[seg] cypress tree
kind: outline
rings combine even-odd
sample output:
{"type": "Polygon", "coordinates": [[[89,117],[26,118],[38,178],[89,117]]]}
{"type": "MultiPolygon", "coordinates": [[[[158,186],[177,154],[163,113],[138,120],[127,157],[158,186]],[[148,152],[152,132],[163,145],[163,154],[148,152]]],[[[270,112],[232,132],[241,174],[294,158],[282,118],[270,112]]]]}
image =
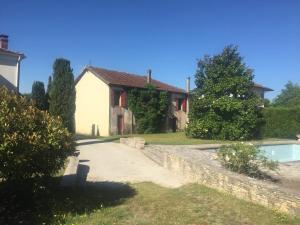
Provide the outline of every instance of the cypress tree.
{"type": "Polygon", "coordinates": [[[49,110],[50,98],[50,92],[52,81],[52,76],[49,76],[48,81],[47,89],[46,94],[46,110],[49,110]]]}
{"type": "Polygon", "coordinates": [[[46,110],[46,99],[45,92],[44,83],[40,81],[35,81],[32,86],[32,90],[31,97],[33,101],[35,106],[39,109],[42,110],[46,110]]]}
{"type": "Polygon", "coordinates": [[[50,100],[49,111],[51,115],[61,117],[64,125],[70,132],[74,133],[75,129],[75,121],[74,117],[75,109],[75,89],[74,78],[72,69],[70,65],[70,61],[65,59],[59,58],[61,59],[56,59],[53,65],[53,79],[51,83],[50,93],[50,100]]]}

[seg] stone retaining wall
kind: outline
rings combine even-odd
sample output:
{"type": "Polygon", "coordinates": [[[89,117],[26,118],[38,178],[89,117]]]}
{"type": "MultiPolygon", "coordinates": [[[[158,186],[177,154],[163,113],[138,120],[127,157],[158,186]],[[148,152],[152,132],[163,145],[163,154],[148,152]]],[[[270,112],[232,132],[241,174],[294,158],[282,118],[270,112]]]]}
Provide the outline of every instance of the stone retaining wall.
{"type": "Polygon", "coordinates": [[[140,149],[144,149],[145,144],[145,140],[142,138],[137,137],[134,137],[130,138],[120,138],[120,143],[123,144],[127,145],[134,148],[140,149]]]}
{"type": "Polygon", "coordinates": [[[232,194],[239,198],[266,206],[273,209],[292,214],[300,215],[300,195],[288,189],[286,189],[272,182],[259,180],[229,171],[222,167],[214,157],[211,151],[204,151],[188,148],[190,147],[170,146],[148,145],[142,151],[145,155],[162,166],[178,174],[182,175],[190,182],[195,182],[225,192],[232,194]]]}

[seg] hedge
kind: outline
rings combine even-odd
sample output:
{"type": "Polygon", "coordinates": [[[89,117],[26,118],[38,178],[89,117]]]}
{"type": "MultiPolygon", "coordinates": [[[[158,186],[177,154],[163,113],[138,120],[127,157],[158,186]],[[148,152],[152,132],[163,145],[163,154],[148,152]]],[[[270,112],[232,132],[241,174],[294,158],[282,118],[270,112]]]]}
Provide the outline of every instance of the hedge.
{"type": "Polygon", "coordinates": [[[263,111],[265,122],[264,126],[262,128],[262,134],[264,138],[290,138],[295,139],[297,134],[300,134],[300,107],[290,108],[275,108],[271,107],[269,108],[265,108],[263,111]]]}

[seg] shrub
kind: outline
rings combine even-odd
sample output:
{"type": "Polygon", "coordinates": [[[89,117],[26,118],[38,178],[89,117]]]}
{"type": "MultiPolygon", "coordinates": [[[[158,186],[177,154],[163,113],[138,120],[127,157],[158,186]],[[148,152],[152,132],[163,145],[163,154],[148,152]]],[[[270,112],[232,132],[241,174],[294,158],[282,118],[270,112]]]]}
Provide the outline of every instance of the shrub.
{"type": "Polygon", "coordinates": [[[253,177],[261,175],[260,168],[263,167],[272,170],[276,170],[278,166],[278,163],[267,158],[257,146],[248,144],[238,143],[233,145],[222,146],[218,152],[218,157],[222,164],[227,168],[235,172],[246,174],[253,177]]]}
{"type": "Polygon", "coordinates": [[[65,127],[64,129],[61,119],[52,117],[46,112],[41,111],[34,107],[31,102],[13,92],[9,92],[6,88],[0,88],[0,178],[9,181],[17,181],[34,177],[42,177],[49,176],[59,171],[64,164],[66,157],[73,152],[74,148],[72,137],[65,127]]]}
{"type": "Polygon", "coordinates": [[[263,112],[265,120],[265,123],[262,129],[262,133],[263,137],[268,138],[295,138],[296,134],[300,134],[300,107],[294,108],[275,108],[271,107],[269,108],[265,108],[263,112]]]}

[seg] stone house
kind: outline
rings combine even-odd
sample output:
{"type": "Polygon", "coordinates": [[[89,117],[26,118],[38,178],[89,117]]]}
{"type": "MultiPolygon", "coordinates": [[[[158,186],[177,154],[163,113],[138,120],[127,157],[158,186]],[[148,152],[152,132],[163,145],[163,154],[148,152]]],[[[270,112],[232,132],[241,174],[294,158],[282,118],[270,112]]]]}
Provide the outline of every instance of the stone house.
{"type": "Polygon", "coordinates": [[[6,86],[9,90],[13,90],[19,92],[20,69],[20,66],[21,62],[25,57],[25,55],[21,53],[9,50],[8,49],[8,36],[6,35],[1,34],[0,37],[0,86],[6,86]]]}
{"type": "Polygon", "coordinates": [[[170,99],[170,104],[167,122],[165,127],[167,131],[183,130],[187,124],[188,104],[189,78],[187,81],[187,91],[167,84],[154,79],[152,79],[151,70],[149,70],[147,75],[143,76],[93,67],[90,66],[85,68],[75,81],[76,93],[76,109],[75,113],[76,133],[82,134],[106,136],[120,134],[128,134],[134,132],[135,126],[135,121],[133,113],[127,108],[127,94],[130,89],[135,88],[139,88],[143,89],[148,82],[154,85],[158,91],[165,91],[169,93],[170,99]]]}

